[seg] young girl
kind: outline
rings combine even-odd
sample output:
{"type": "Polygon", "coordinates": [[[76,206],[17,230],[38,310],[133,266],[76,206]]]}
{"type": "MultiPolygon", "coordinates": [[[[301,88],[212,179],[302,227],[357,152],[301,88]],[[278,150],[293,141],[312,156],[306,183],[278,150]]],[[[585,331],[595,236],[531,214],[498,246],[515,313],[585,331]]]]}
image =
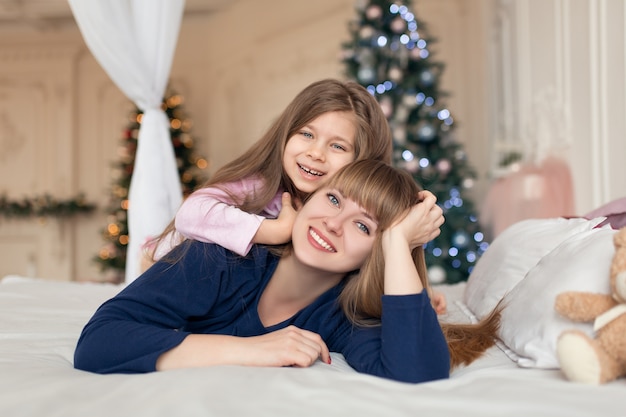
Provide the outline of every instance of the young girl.
{"type": "Polygon", "coordinates": [[[101,306],[83,330],[76,349],[74,364],[76,368],[101,373],[123,372],[130,373],[227,364],[253,366],[309,366],[317,360],[330,363],[330,351],[340,352],[357,371],[401,381],[418,382],[446,378],[452,365],[473,360],[492,344],[498,324],[499,311],[477,326],[446,325],[443,332],[428,298],[423,248],[414,244],[415,229],[419,228],[432,239],[437,236],[444,217],[432,194],[419,202],[419,188],[408,174],[379,161],[363,160],[346,166],[308,200],[295,217],[290,245],[278,254],[261,245],[255,245],[244,258],[218,245],[189,240],[180,245],[112,299],[101,306]],[[454,336],[449,342],[450,352],[444,334],[454,336]]]}
{"type": "Polygon", "coordinates": [[[289,240],[295,212],[286,192],[297,205],[331,178],[341,167],[355,160],[370,159],[391,163],[392,139],[387,120],[375,98],[364,88],[355,82],[326,79],[311,84],[299,93],[267,131],[248,151],[216,172],[203,188],[197,190],[184,201],[174,220],[157,241],[149,243],[144,249],[148,258],[142,261],[144,270],[185,238],[218,244],[240,255],[247,254],[253,243],[282,244],[289,240]]]}

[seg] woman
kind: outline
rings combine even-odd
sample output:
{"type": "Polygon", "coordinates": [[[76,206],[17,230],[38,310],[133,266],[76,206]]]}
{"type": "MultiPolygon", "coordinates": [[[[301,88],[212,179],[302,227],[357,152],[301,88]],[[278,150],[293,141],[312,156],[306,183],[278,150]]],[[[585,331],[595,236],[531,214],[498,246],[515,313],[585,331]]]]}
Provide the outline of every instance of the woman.
{"type": "Polygon", "coordinates": [[[410,176],[381,162],[363,160],[345,166],[299,210],[294,224],[291,245],[279,253],[257,244],[244,258],[217,245],[186,240],[115,297],[101,306],[83,330],[75,354],[75,367],[100,373],[123,372],[127,373],[228,364],[255,366],[309,366],[318,359],[330,363],[330,351],[340,352],[357,371],[401,381],[420,382],[448,377],[450,367],[450,355],[445,337],[430,302],[421,246],[438,235],[444,217],[432,194],[420,191],[410,176]]]}

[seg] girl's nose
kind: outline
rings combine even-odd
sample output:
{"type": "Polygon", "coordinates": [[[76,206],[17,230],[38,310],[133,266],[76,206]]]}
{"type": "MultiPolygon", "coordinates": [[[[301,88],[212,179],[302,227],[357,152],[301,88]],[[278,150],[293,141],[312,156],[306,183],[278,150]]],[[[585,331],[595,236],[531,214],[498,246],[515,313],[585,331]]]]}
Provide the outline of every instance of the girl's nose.
{"type": "Polygon", "coordinates": [[[307,156],[308,156],[313,159],[316,160],[324,161],[325,157],[325,154],[319,143],[313,143],[308,147],[307,152],[307,156]]]}

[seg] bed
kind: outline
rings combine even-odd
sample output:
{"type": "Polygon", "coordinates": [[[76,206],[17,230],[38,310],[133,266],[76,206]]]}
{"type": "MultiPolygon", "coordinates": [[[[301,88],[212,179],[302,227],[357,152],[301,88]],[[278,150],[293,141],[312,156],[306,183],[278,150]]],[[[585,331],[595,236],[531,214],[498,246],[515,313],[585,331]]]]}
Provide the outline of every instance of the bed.
{"type": "Polygon", "coordinates": [[[556,316],[551,305],[555,294],[565,289],[608,290],[608,270],[612,254],[612,236],[615,231],[608,226],[597,227],[603,219],[563,219],[525,220],[504,231],[481,258],[468,282],[437,287],[448,297],[449,311],[441,320],[470,322],[484,315],[502,296],[507,301],[499,343],[471,365],[454,370],[450,379],[420,384],[407,384],[356,373],[335,353],[331,366],[320,362],[309,368],[254,368],[226,366],[135,375],[98,375],[76,370],[72,366],[73,351],[81,329],[99,305],[119,291],[121,286],[94,283],[62,282],[8,275],[0,281],[0,417],[75,416],[173,416],[177,417],[210,416],[495,416],[626,416],[626,378],[599,386],[568,382],[558,368],[554,353],[555,335],[566,328],[576,326],[591,333],[590,324],[573,324],[556,316]]]}

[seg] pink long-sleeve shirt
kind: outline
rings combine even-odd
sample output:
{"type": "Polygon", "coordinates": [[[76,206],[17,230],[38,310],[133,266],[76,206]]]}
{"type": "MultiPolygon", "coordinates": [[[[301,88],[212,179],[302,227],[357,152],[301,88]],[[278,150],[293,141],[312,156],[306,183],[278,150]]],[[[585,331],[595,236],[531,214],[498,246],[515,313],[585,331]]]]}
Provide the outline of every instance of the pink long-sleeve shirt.
{"type": "MultiPolygon", "coordinates": [[[[252,246],[252,240],[264,218],[277,218],[282,206],[282,190],[278,190],[274,197],[260,214],[252,214],[235,207],[233,202],[228,193],[221,189],[214,187],[207,187],[196,190],[183,202],[175,217],[175,231],[166,236],[159,244],[153,258],[157,260],[166,254],[184,238],[188,238],[208,243],[215,243],[240,255],[245,256],[252,246]]],[[[249,178],[227,184],[223,186],[234,195],[243,197],[252,195],[264,184],[259,178],[249,178]]]]}

